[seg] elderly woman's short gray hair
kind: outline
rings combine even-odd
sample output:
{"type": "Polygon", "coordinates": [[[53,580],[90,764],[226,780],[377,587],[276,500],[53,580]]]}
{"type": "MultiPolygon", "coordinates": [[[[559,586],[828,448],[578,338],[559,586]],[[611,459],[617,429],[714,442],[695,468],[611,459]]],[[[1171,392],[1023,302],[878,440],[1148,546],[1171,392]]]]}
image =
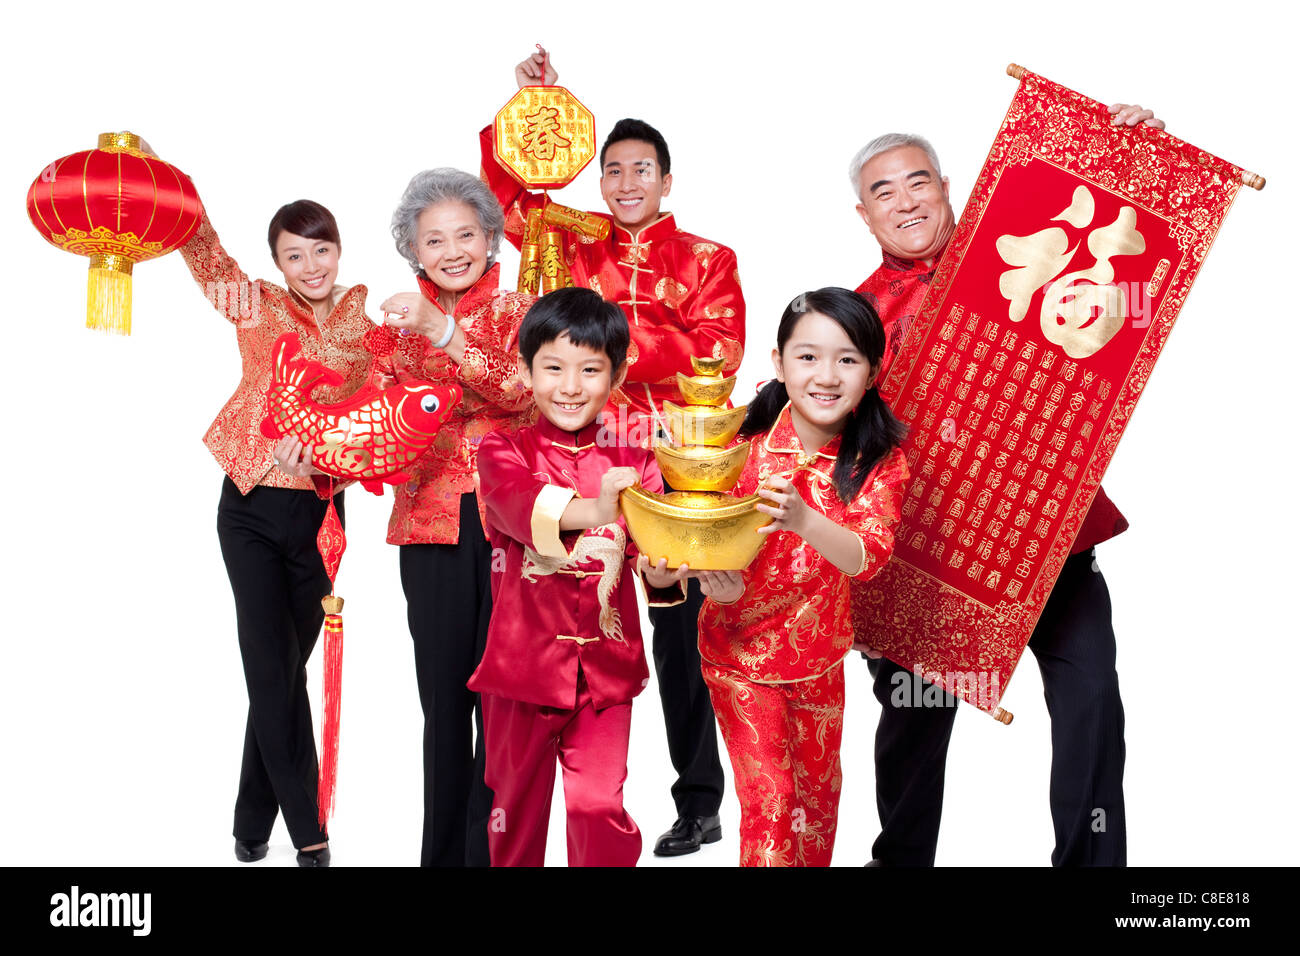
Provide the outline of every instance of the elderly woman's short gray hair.
{"type": "Polygon", "coordinates": [[[875,138],[855,154],[849,168],[849,179],[855,196],[862,200],[860,178],[863,167],[874,157],[890,150],[902,147],[917,147],[925,152],[937,176],[942,180],[942,174],[937,154],[929,141],[923,137],[913,134],[889,133],[875,138]]]}
{"type": "Polygon", "coordinates": [[[414,251],[418,218],[428,207],[447,200],[465,203],[475,211],[481,228],[488,234],[489,246],[487,261],[490,268],[499,251],[504,227],[504,215],[500,204],[490,189],[477,176],[453,168],[444,167],[422,171],[413,177],[404,192],[392,217],[391,232],[398,252],[404,256],[416,273],[422,269],[414,251]]]}

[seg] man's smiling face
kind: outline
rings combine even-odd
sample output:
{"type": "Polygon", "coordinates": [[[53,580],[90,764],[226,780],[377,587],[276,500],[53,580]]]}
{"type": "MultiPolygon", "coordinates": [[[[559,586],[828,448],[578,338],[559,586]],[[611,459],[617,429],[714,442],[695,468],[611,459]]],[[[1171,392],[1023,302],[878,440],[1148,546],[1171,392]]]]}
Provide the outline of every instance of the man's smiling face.
{"type": "Polygon", "coordinates": [[[659,218],[661,200],[670,193],[672,174],[661,175],[654,145],[641,140],[627,139],[612,144],[606,148],[601,181],[601,191],[609,209],[616,222],[633,234],[659,218]]]}
{"type": "Polygon", "coordinates": [[[930,261],[937,257],[953,232],[954,216],[948,195],[949,185],[947,178],[941,178],[924,150],[915,146],[901,146],[876,155],[862,167],[859,183],[861,201],[857,206],[858,211],[885,252],[902,259],[930,261]]]}

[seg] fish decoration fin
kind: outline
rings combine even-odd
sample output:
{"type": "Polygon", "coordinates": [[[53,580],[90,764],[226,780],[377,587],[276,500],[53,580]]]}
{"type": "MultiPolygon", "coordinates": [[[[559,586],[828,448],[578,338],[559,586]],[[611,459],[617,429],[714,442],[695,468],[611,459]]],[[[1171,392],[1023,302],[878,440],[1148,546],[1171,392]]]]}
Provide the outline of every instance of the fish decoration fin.
{"type": "Polygon", "coordinates": [[[383,497],[385,485],[385,481],[375,478],[367,478],[365,479],[360,479],[360,483],[365,490],[371,493],[383,497]]]}
{"type": "Polygon", "coordinates": [[[301,344],[297,332],[289,332],[281,335],[273,345],[272,384],[288,384],[297,386],[308,398],[317,386],[337,386],[343,384],[343,376],[320,363],[300,356],[301,344]]]}

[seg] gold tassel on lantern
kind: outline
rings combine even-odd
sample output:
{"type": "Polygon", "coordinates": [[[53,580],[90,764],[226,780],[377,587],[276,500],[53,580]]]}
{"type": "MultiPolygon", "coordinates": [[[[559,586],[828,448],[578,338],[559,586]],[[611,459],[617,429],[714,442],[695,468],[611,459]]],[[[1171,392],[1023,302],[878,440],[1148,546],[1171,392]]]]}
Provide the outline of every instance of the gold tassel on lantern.
{"type": "Polygon", "coordinates": [[[87,311],[86,328],[128,335],[131,329],[132,279],[132,261],[122,256],[114,255],[95,255],[90,257],[87,294],[87,311]]]}

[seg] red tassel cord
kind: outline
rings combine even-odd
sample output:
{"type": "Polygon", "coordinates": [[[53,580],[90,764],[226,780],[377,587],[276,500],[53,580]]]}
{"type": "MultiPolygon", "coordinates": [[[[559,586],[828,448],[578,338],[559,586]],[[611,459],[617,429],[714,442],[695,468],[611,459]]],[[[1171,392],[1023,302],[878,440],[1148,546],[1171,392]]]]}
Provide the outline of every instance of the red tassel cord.
{"type": "MultiPolygon", "coordinates": [[[[324,827],[333,809],[337,780],[341,698],[343,635],[342,611],[344,600],[332,593],[321,600],[325,611],[322,707],[322,736],[318,783],[318,821],[324,827]]],[[[332,587],[347,543],[333,503],[333,484],[331,480],[329,505],[316,542],[332,587]]]]}
{"type": "Polygon", "coordinates": [[[323,600],[327,613],[324,625],[324,638],[322,742],[318,784],[318,821],[324,827],[333,809],[337,780],[340,718],[343,641],[343,626],[341,614],[331,610],[331,605],[341,612],[343,600],[332,595],[323,600]]]}

